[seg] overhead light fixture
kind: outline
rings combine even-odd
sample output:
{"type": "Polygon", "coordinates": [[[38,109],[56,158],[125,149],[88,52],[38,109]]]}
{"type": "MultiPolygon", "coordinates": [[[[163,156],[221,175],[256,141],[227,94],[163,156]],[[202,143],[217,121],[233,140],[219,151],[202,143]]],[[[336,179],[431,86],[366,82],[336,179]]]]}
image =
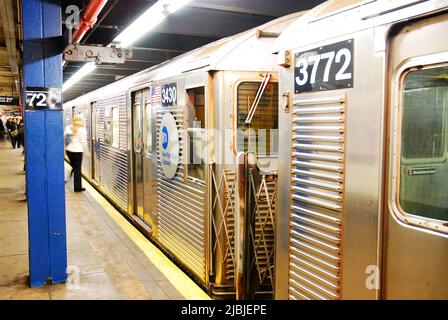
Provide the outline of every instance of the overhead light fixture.
{"type": "Polygon", "coordinates": [[[141,15],[114,39],[113,42],[124,48],[128,47],[164,20],[168,16],[174,13],[191,1],[192,0],[160,0],[141,15]]]}
{"type": "MultiPolygon", "coordinates": [[[[112,43],[108,45],[116,44],[123,48],[128,47],[164,20],[168,16],[176,12],[190,2],[192,0],[159,0],[141,15],[115,38],[112,43]]],[[[93,71],[97,67],[93,61],[86,64],[64,83],[62,90],[64,92],[76,83],[93,71]]]]}
{"type": "Polygon", "coordinates": [[[93,62],[89,62],[83,66],[64,83],[62,88],[62,92],[64,92],[90,73],[96,68],[96,64],[93,62]]]}

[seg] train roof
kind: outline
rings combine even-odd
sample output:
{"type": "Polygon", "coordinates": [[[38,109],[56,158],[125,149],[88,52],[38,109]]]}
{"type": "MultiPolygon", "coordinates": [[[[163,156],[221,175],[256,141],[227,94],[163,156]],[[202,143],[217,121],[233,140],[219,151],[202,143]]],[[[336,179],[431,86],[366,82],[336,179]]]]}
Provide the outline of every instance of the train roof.
{"type": "Polygon", "coordinates": [[[70,105],[80,103],[85,99],[92,100],[92,96],[98,95],[105,91],[117,93],[124,86],[128,88],[137,86],[146,81],[156,81],[176,76],[176,75],[193,71],[227,70],[248,71],[275,71],[277,63],[275,56],[271,54],[275,38],[271,35],[280,34],[293,22],[305,12],[298,12],[278,18],[260,26],[238,34],[233,36],[227,37],[198,48],[167,61],[124,78],[65,103],[70,105]],[[271,34],[264,38],[263,34],[271,34]]]}
{"type": "Polygon", "coordinates": [[[326,40],[344,36],[358,31],[395,22],[407,20],[411,18],[447,9],[448,5],[448,0],[339,0],[329,0],[310,10],[300,17],[293,23],[288,26],[276,40],[273,52],[278,52],[282,50],[287,50],[322,42],[326,40]]]}
{"type": "Polygon", "coordinates": [[[183,65],[180,69],[184,72],[201,69],[214,70],[237,70],[241,71],[243,69],[252,70],[265,67],[266,61],[259,61],[255,55],[247,55],[249,50],[258,50],[270,54],[271,51],[269,46],[272,46],[274,40],[268,37],[258,36],[260,31],[265,33],[280,34],[293,22],[305,12],[298,12],[279,18],[260,26],[227,38],[222,39],[189,52],[172,60],[160,65],[160,70],[169,64],[179,63],[183,65]]]}

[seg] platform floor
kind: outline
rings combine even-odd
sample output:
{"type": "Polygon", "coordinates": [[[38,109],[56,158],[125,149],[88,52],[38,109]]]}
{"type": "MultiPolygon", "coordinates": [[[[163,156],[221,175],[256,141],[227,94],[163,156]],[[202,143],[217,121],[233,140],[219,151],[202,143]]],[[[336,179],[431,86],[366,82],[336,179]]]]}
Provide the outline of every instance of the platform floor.
{"type": "Polygon", "coordinates": [[[22,149],[12,149],[10,142],[0,142],[0,299],[131,299],[153,299],[157,300],[174,299],[208,299],[207,295],[157,248],[139,232],[100,195],[84,181],[87,191],[82,193],[74,193],[72,180],[67,181],[66,187],[68,265],[70,277],[69,283],[35,288],[28,288],[28,244],[27,209],[25,190],[25,175],[23,171],[23,162],[22,149]]]}

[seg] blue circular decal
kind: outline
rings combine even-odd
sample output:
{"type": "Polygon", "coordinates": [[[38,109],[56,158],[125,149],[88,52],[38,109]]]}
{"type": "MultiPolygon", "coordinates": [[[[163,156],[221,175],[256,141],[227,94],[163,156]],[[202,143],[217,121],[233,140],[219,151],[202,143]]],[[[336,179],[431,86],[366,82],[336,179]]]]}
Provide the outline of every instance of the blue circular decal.
{"type": "Polygon", "coordinates": [[[169,136],[167,127],[163,127],[162,131],[163,135],[163,141],[162,145],[163,149],[165,149],[166,150],[168,146],[169,142],[169,136]]]}
{"type": "Polygon", "coordinates": [[[179,158],[179,134],[176,122],[176,120],[171,112],[166,112],[163,116],[160,126],[159,143],[159,157],[161,166],[166,178],[173,179],[176,175],[180,159],[179,158]]]}

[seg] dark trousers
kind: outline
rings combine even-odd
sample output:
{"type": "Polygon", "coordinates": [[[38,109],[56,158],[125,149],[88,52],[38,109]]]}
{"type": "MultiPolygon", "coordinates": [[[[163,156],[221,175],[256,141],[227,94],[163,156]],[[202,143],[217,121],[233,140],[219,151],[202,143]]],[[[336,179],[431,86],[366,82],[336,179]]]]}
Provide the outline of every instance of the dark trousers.
{"type": "Polygon", "coordinates": [[[80,191],[82,188],[81,174],[81,170],[83,154],[82,152],[74,152],[66,151],[66,153],[70,161],[70,163],[74,171],[74,191],[80,191]]]}
{"type": "Polygon", "coordinates": [[[9,138],[10,136],[10,141],[14,149],[15,148],[16,148],[17,139],[15,138],[18,136],[14,137],[12,136],[10,132],[8,132],[9,138]]]}
{"type": "Polygon", "coordinates": [[[16,140],[17,148],[19,148],[24,145],[22,143],[22,138],[21,136],[23,135],[19,134],[16,136],[16,140]]]}

